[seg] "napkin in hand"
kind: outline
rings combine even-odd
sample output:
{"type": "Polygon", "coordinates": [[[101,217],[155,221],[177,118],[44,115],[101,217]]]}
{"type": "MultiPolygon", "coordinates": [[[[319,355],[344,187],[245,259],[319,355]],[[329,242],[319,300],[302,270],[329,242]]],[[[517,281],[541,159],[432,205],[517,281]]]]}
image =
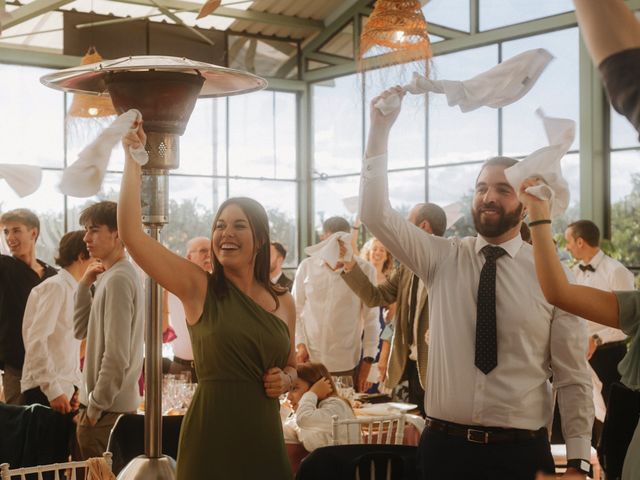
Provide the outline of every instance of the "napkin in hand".
{"type": "MultiPolygon", "coordinates": [[[[522,98],[534,85],[553,57],[547,50],[539,48],[526,51],[509,59],[470,79],[464,81],[444,80],[431,80],[415,72],[410,83],[402,87],[406,91],[412,94],[423,94],[429,92],[445,94],[449,106],[459,106],[462,112],[468,112],[483,106],[488,106],[494,108],[500,108],[510,104],[522,98]]],[[[380,110],[382,114],[386,115],[400,107],[400,97],[394,94],[384,99],[380,99],[374,106],[380,110]]]]}
{"type": "MultiPolygon", "coordinates": [[[[135,122],[142,118],[139,110],[131,109],[121,115],[90,144],[79,153],[78,160],[64,170],[60,185],[60,189],[64,194],[76,197],[88,197],[97,194],[101,187],[113,148],[121,141],[122,137],[131,131],[135,122]]],[[[130,152],[134,160],[141,165],[147,164],[148,158],[147,153],[142,145],[137,148],[131,148],[130,152]]]]}
{"type": "Polygon", "coordinates": [[[305,248],[305,253],[314,258],[320,259],[324,261],[333,269],[335,269],[338,262],[347,262],[351,261],[353,254],[351,243],[351,234],[343,232],[337,232],[324,240],[314,245],[305,248]],[[346,249],[346,252],[343,258],[340,258],[340,249],[338,240],[342,241],[346,249]]]}
{"type": "Polygon", "coordinates": [[[464,205],[460,202],[454,202],[443,207],[446,217],[446,228],[449,229],[462,218],[464,217],[463,209],[464,205]]]}
{"type": "Polygon", "coordinates": [[[576,124],[573,120],[561,118],[548,117],[539,109],[535,112],[541,117],[545,130],[550,145],[537,150],[515,165],[505,170],[505,175],[508,181],[517,192],[524,180],[530,177],[540,177],[543,181],[538,185],[526,188],[526,192],[545,200],[549,200],[551,207],[551,217],[556,218],[565,212],[569,204],[570,195],[568,183],[562,175],[561,160],[572,144],[575,137],[576,124]]]}
{"type": "Polygon", "coordinates": [[[42,171],[40,167],[24,165],[0,164],[0,178],[4,178],[7,183],[20,197],[24,197],[33,193],[38,189],[41,183],[42,175],[42,171]]]}

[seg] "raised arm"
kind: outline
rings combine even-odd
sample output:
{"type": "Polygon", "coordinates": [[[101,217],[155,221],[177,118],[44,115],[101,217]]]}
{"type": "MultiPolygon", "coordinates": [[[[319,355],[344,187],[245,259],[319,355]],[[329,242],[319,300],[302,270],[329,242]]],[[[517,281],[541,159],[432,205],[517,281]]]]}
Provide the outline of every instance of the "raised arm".
{"type": "MultiPolygon", "coordinates": [[[[579,285],[570,284],[557,255],[550,224],[539,224],[531,227],[536,273],[545,297],[548,302],[565,311],[600,324],[620,329],[618,318],[618,303],[613,293],[579,285]]],[[[536,185],[536,180],[529,179],[522,183],[519,194],[520,199],[527,208],[530,222],[550,219],[550,211],[548,203],[524,192],[528,186],[536,185]]]]}
{"type": "Polygon", "coordinates": [[[640,47],[640,24],[633,13],[627,6],[623,0],[574,0],[576,14],[582,35],[594,63],[597,67],[607,57],[624,50],[640,47]]]}
{"type": "Polygon", "coordinates": [[[132,158],[129,152],[129,146],[138,146],[146,142],[146,136],[140,123],[136,133],[131,133],[124,137],[123,142],[125,153],[125,165],[122,181],[117,212],[118,218],[118,232],[128,251],[137,264],[150,276],[166,289],[176,295],[183,303],[188,321],[193,324],[202,312],[207,285],[207,274],[199,267],[186,259],[175,254],[144,233],[141,222],[140,190],[141,180],[141,168],[132,158]]]}
{"type": "Polygon", "coordinates": [[[405,95],[399,86],[386,91],[371,101],[371,124],[361,177],[360,190],[360,218],[375,237],[379,239],[398,261],[420,276],[427,285],[437,261],[451,251],[451,242],[428,234],[405,219],[391,207],[389,200],[387,170],[387,148],[390,131],[400,112],[400,108],[384,116],[374,105],[381,98],[394,94],[405,95]]]}
{"type": "Polygon", "coordinates": [[[346,265],[341,277],[349,287],[362,301],[367,307],[387,306],[393,303],[397,300],[397,294],[400,268],[396,268],[389,279],[380,285],[376,286],[362,270],[355,260],[346,265]]]}

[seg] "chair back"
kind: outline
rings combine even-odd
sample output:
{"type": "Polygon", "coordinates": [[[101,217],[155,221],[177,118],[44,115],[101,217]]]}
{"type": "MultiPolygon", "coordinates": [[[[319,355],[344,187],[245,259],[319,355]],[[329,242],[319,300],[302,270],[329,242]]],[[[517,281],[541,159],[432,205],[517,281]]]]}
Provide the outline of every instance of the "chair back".
{"type": "Polygon", "coordinates": [[[402,445],[404,436],[405,418],[405,413],[391,414],[393,415],[370,417],[361,417],[349,419],[339,419],[335,414],[332,418],[332,427],[333,445],[350,444],[371,444],[402,445]],[[349,426],[356,425],[360,426],[359,438],[352,438],[349,426]],[[346,442],[341,439],[340,434],[341,428],[346,429],[346,442]]]}
{"type": "MultiPolygon", "coordinates": [[[[78,478],[86,478],[86,476],[89,460],[59,463],[47,465],[10,469],[10,465],[6,463],[0,464],[0,480],[13,480],[17,479],[22,480],[33,479],[42,480],[45,478],[51,478],[54,480],[75,480],[78,478]],[[81,476],[77,475],[80,469],[81,476]]],[[[111,453],[105,452],[102,456],[111,471],[111,453]]]]}

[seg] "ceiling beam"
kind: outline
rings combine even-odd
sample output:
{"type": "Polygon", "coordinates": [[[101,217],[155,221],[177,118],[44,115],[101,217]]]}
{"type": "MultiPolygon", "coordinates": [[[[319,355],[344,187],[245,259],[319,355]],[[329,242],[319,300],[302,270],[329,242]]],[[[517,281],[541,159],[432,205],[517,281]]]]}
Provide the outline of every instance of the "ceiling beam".
{"type": "MultiPolygon", "coordinates": [[[[224,17],[271,25],[285,26],[290,28],[321,29],[325,27],[322,21],[270,13],[236,9],[235,8],[220,6],[210,15],[224,17]]],[[[167,0],[162,3],[165,7],[176,10],[182,10],[198,12],[203,4],[181,0],[167,0]]],[[[114,0],[124,3],[153,6],[152,0],[114,0]]]]}
{"type": "Polygon", "coordinates": [[[328,64],[329,65],[339,65],[349,63],[353,63],[353,59],[350,59],[343,57],[335,55],[318,52],[314,52],[306,55],[306,58],[312,60],[328,64]]]}
{"type": "Polygon", "coordinates": [[[21,6],[15,10],[11,11],[8,19],[2,22],[2,29],[5,30],[27,21],[31,19],[58,8],[73,1],[74,0],[35,0],[25,5],[21,6]]]}

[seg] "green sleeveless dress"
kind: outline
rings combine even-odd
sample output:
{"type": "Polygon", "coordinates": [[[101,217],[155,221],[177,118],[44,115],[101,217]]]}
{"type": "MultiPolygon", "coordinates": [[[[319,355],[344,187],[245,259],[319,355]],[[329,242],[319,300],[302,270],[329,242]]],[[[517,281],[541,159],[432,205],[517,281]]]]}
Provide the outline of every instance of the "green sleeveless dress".
{"type": "Polygon", "coordinates": [[[292,474],[285,448],[278,399],[267,398],[263,383],[263,375],[269,368],[286,366],[290,348],[289,332],[285,322],[265,310],[228,281],[229,294],[218,300],[211,289],[211,278],[202,316],[196,324],[189,327],[198,381],[198,385],[191,404],[182,424],[177,461],[177,480],[253,480],[257,479],[292,480],[292,474]]]}

